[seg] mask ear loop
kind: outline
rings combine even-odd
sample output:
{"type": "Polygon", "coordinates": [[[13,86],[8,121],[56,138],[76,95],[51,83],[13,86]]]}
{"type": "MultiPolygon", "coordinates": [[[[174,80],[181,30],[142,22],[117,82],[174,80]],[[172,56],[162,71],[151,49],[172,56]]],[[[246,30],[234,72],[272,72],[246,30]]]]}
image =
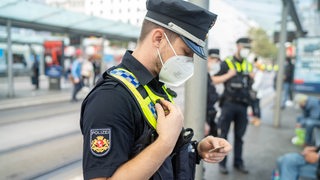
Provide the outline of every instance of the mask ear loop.
{"type": "Polygon", "coordinates": [[[164,35],[169,44],[169,45],[173,51],[176,57],[178,55],[176,53],[168,38],[165,32],[164,35]]]}
{"type": "Polygon", "coordinates": [[[160,48],[157,48],[157,52],[161,63],[163,67],[165,67],[160,54],[159,49],[160,48]]]}

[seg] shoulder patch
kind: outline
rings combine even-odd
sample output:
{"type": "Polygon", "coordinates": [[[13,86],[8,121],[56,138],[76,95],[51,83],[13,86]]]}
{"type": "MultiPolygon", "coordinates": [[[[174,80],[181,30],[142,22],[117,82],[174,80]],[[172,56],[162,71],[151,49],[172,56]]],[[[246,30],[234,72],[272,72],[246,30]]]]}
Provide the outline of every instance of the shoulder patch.
{"type": "Polygon", "coordinates": [[[92,154],[98,157],[101,157],[107,154],[108,154],[109,151],[111,147],[111,128],[107,128],[103,129],[91,129],[90,132],[90,149],[92,154]]]}

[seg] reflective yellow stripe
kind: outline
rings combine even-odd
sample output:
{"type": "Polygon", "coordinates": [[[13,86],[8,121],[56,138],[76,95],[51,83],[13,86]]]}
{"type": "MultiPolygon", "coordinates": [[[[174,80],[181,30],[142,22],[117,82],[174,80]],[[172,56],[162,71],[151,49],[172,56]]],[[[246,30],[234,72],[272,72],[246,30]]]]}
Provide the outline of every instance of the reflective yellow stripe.
{"type": "Polygon", "coordinates": [[[145,90],[146,90],[149,97],[154,104],[156,104],[157,100],[161,99],[165,99],[162,97],[158,96],[153,93],[147,85],[144,85],[145,90]]]}
{"type": "Polygon", "coordinates": [[[230,70],[235,69],[234,64],[233,65],[232,60],[228,59],[225,60],[230,70]]]}
{"type": "Polygon", "coordinates": [[[240,72],[241,72],[242,69],[240,63],[236,62],[235,64],[236,64],[237,71],[240,72]]]}
{"type": "Polygon", "coordinates": [[[233,64],[232,59],[229,59],[229,58],[225,60],[230,70],[231,69],[235,69],[234,65],[235,63],[237,72],[252,72],[252,65],[246,60],[244,60],[240,65],[240,63],[236,61],[235,60],[233,64]]]}
{"type": "MultiPolygon", "coordinates": [[[[129,88],[136,98],[143,112],[143,113],[146,117],[150,125],[155,129],[156,129],[156,126],[157,122],[151,111],[148,106],[147,100],[145,100],[134,86],[134,85],[129,82],[124,78],[122,76],[116,75],[112,75],[115,77],[120,80],[129,88]]],[[[150,103],[150,100],[149,101],[150,103]]]]}
{"type": "Polygon", "coordinates": [[[167,92],[167,89],[165,85],[162,86],[162,87],[165,92],[166,93],[168,97],[171,102],[171,103],[175,104],[174,103],[173,97],[167,92]]]}
{"type": "Polygon", "coordinates": [[[242,67],[243,72],[252,72],[252,65],[246,60],[244,60],[241,65],[242,67]]]}
{"type": "MultiPolygon", "coordinates": [[[[118,68],[118,69],[123,71],[133,77],[131,78],[129,79],[132,81],[134,77],[135,86],[129,80],[117,74],[110,74],[114,77],[118,79],[125,84],[128,88],[133,94],[138,102],[144,115],[147,119],[149,124],[155,129],[156,129],[156,123],[157,125],[156,116],[156,111],[154,105],[159,99],[163,99],[165,98],[159,96],[152,92],[150,88],[146,85],[143,86],[146,91],[148,95],[145,99],[141,96],[140,92],[136,89],[136,84],[140,84],[137,79],[132,73],[127,70],[122,68],[118,68]]],[[[174,104],[173,98],[167,91],[166,87],[164,84],[162,87],[170,101],[174,104]]]]}

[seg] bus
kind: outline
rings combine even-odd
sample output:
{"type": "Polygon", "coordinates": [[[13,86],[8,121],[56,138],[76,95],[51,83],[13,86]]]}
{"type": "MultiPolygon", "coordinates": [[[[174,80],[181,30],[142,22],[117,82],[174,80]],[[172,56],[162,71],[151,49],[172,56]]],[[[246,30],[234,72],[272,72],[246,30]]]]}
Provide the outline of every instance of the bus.
{"type": "Polygon", "coordinates": [[[320,94],[320,37],[306,37],[302,38],[298,38],[297,41],[297,48],[295,68],[294,79],[295,87],[295,91],[306,93],[316,94],[320,94]]]}
{"type": "MultiPolygon", "coordinates": [[[[40,45],[30,45],[18,44],[14,44],[11,46],[12,52],[13,67],[12,65],[14,77],[15,76],[27,76],[31,74],[31,69],[35,58],[38,58],[39,61],[43,51],[43,47],[40,45]],[[32,49],[34,53],[35,51],[35,54],[32,53],[32,49]]],[[[7,76],[8,70],[8,58],[7,45],[4,43],[0,43],[0,76],[3,77],[7,76]]]]}

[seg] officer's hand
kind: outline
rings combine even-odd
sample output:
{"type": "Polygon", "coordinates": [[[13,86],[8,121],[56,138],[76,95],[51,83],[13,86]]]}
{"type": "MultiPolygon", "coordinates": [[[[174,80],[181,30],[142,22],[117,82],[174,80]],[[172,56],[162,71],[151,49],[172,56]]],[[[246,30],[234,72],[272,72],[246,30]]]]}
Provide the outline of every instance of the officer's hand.
{"type": "Polygon", "coordinates": [[[155,106],[157,113],[158,118],[157,121],[157,125],[156,129],[160,139],[165,141],[167,143],[173,147],[174,147],[176,143],[180,133],[183,126],[183,122],[184,118],[182,113],[179,107],[165,100],[161,100],[160,103],[156,103],[155,106]]]}
{"type": "Polygon", "coordinates": [[[217,163],[223,160],[227,154],[231,151],[232,147],[230,143],[224,139],[211,136],[207,136],[199,142],[197,149],[199,154],[203,159],[205,161],[209,163],[217,163]],[[216,148],[219,147],[224,147],[216,151],[211,151],[216,148]]]}

